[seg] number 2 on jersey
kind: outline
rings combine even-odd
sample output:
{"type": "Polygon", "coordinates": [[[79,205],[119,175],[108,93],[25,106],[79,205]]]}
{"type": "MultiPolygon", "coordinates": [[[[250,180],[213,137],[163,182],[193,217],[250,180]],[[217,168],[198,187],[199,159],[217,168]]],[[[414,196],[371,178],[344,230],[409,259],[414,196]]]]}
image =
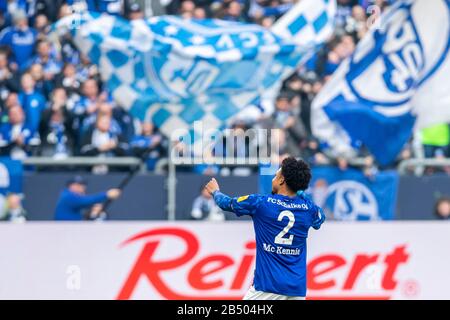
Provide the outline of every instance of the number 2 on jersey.
{"type": "Polygon", "coordinates": [[[277,220],[282,221],[284,217],[288,217],[289,221],[287,225],[285,227],[275,238],[274,242],[277,244],[292,245],[294,235],[290,235],[289,238],[284,238],[284,237],[289,231],[293,226],[295,222],[295,217],[294,215],[291,211],[285,210],[281,212],[280,213],[277,220]]]}

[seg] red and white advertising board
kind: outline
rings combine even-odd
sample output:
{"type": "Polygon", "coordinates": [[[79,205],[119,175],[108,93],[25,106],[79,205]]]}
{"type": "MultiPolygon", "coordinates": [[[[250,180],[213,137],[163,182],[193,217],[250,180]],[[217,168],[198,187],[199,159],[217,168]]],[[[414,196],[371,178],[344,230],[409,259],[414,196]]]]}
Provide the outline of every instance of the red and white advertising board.
{"type": "MultiPolygon", "coordinates": [[[[17,224],[0,224],[0,299],[241,299],[251,284],[256,252],[251,222],[204,223],[130,222],[84,223],[35,223],[17,224]]],[[[450,224],[445,222],[384,222],[350,223],[326,222],[320,231],[311,230],[308,242],[308,299],[450,299],[450,224]]]]}

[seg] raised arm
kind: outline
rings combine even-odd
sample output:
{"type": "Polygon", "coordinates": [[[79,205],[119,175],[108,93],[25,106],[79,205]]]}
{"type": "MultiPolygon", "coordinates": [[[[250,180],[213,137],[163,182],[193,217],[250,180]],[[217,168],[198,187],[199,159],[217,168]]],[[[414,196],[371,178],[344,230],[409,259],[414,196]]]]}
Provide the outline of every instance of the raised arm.
{"type": "Polygon", "coordinates": [[[232,212],[239,216],[244,215],[253,215],[258,207],[261,201],[261,197],[257,195],[249,195],[238,197],[232,198],[220,192],[218,183],[213,177],[210,182],[206,185],[206,189],[213,197],[217,205],[223,210],[232,212]]]}
{"type": "Polygon", "coordinates": [[[314,219],[312,223],[312,226],[315,230],[319,230],[321,226],[324,222],[326,219],[326,217],[323,211],[320,207],[316,206],[317,211],[316,212],[314,216],[314,219]]]}

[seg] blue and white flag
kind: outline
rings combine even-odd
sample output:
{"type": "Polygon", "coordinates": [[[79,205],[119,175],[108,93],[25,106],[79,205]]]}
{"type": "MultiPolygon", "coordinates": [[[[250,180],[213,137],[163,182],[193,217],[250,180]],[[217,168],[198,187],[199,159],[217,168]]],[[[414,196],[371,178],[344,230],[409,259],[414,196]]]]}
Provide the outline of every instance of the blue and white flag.
{"type": "Polygon", "coordinates": [[[353,55],[342,63],[338,69],[313,102],[312,113],[312,127],[314,135],[327,144],[334,155],[351,156],[360,145],[365,145],[382,165],[392,162],[412,134],[414,128],[419,129],[437,123],[450,122],[450,58],[449,54],[450,34],[450,0],[401,0],[396,2],[380,17],[380,22],[375,24],[358,45],[353,55]]]}
{"type": "Polygon", "coordinates": [[[176,130],[184,129],[195,139],[197,134],[191,124],[200,120],[207,129],[218,129],[226,125],[228,121],[249,106],[258,106],[261,95],[277,90],[283,80],[292,74],[296,68],[312,54],[332,34],[335,9],[335,0],[304,0],[287,13],[287,20],[282,17],[274,32],[257,25],[211,20],[187,20],[174,16],[164,16],[130,22],[118,17],[88,13],[75,14],[60,21],[56,26],[57,30],[71,29],[75,42],[79,49],[98,65],[102,76],[117,103],[141,119],[150,118],[161,131],[168,136],[176,130]]]}

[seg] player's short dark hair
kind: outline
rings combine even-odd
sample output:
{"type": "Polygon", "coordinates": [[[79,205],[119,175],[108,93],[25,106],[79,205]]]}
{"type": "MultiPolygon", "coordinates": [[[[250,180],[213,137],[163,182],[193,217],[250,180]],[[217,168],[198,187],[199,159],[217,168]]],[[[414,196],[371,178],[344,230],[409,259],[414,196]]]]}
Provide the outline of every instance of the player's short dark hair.
{"type": "Polygon", "coordinates": [[[310,167],[306,162],[302,160],[298,160],[293,157],[287,157],[282,161],[281,168],[281,173],[284,178],[286,183],[290,190],[294,192],[303,191],[307,189],[309,185],[312,176],[310,167]]]}

